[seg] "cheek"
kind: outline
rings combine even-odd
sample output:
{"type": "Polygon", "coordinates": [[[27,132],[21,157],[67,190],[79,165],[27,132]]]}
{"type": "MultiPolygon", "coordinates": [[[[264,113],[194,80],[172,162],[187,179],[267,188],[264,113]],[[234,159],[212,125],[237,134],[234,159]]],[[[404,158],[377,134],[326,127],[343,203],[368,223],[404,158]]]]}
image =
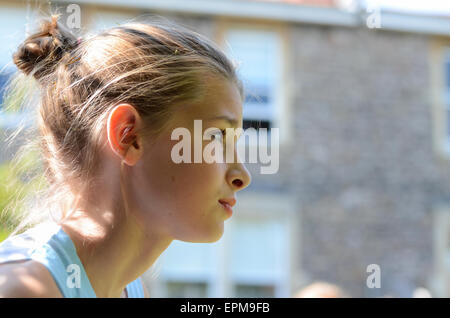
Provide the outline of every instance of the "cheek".
{"type": "Polygon", "coordinates": [[[186,200],[203,200],[208,201],[219,195],[222,189],[224,179],[221,172],[221,167],[216,164],[210,164],[199,163],[195,164],[182,164],[171,168],[170,177],[171,184],[169,186],[173,191],[181,196],[186,200]]]}
{"type": "Polygon", "coordinates": [[[145,164],[144,171],[147,187],[146,191],[153,193],[152,197],[165,202],[175,208],[190,206],[199,208],[204,203],[207,205],[217,200],[223,192],[225,177],[224,164],[212,163],[214,164],[200,163],[185,163],[175,164],[170,157],[172,143],[165,143],[160,147],[154,148],[152,153],[148,154],[144,160],[145,164]]]}
{"type": "Polygon", "coordinates": [[[220,238],[223,232],[223,222],[226,215],[218,201],[224,193],[228,193],[225,180],[226,164],[188,163],[175,164],[171,158],[171,144],[166,142],[157,147],[153,147],[151,151],[145,154],[134,177],[134,182],[139,204],[140,217],[144,224],[156,227],[167,234],[182,241],[197,242],[215,242],[220,238]]]}

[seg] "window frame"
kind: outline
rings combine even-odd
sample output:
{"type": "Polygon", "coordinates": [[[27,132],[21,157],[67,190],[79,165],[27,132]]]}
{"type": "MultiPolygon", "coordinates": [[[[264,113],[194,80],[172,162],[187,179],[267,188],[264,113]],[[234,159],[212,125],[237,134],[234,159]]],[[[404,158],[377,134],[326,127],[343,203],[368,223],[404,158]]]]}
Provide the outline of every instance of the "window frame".
{"type": "MultiPolygon", "coordinates": [[[[300,237],[301,217],[297,207],[300,206],[294,202],[297,201],[288,194],[272,193],[249,192],[240,194],[239,203],[236,209],[235,218],[230,220],[229,227],[231,228],[240,218],[248,220],[257,220],[269,222],[274,220],[278,221],[285,226],[286,235],[285,238],[287,242],[285,248],[282,252],[282,259],[283,268],[271,278],[264,278],[262,273],[259,277],[246,277],[242,279],[237,276],[230,275],[230,285],[246,284],[267,286],[270,282],[274,283],[275,298],[285,297],[289,297],[295,289],[301,277],[300,268],[300,258],[301,242],[300,237]]],[[[229,248],[231,248],[229,241],[228,243],[229,248]]],[[[230,235],[233,232],[229,230],[230,235]]]]}
{"type": "MultiPolygon", "coordinates": [[[[263,42],[272,42],[270,47],[274,52],[275,54],[270,68],[275,70],[274,75],[269,81],[273,86],[269,85],[267,94],[270,100],[267,103],[267,108],[262,109],[258,102],[252,101],[244,102],[244,120],[260,121],[269,121],[273,126],[273,123],[276,119],[276,104],[277,94],[279,94],[279,79],[281,56],[281,47],[279,35],[275,31],[261,30],[257,30],[250,28],[242,28],[232,27],[225,30],[224,39],[226,44],[225,47],[227,53],[230,57],[234,57],[233,50],[228,41],[231,37],[235,36],[244,35],[244,40],[253,36],[261,37],[257,43],[257,45],[263,42]]],[[[250,96],[257,98],[257,92],[247,89],[250,96]]],[[[242,78],[244,82],[245,87],[248,82],[242,78]]],[[[240,62],[238,59],[236,62],[240,62]]]]}
{"type": "Polygon", "coordinates": [[[450,297],[450,205],[438,205],[433,208],[433,273],[430,279],[430,285],[435,297],[450,297]]]}
{"type": "MultiPolygon", "coordinates": [[[[212,251],[211,256],[213,260],[212,268],[213,268],[211,272],[205,271],[197,271],[199,272],[191,271],[179,272],[176,270],[165,268],[166,260],[166,254],[161,255],[157,262],[163,267],[156,281],[155,280],[152,284],[159,287],[155,288],[158,294],[156,297],[161,297],[166,298],[170,297],[166,284],[169,282],[188,283],[204,283],[207,285],[206,292],[207,297],[221,297],[219,296],[215,296],[217,287],[215,286],[220,270],[221,266],[219,254],[223,247],[223,241],[215,242],[215,248],[210,245],[206,246],[212,251]]],[[[200,248],[204,246],[196,244],[193,248],[200,248]]],[[[178,242],[178,244],[190,244],[186,242],[178,242]]]]}
{"type": "Polygon", "coordinates": [[[450,40],[442,38],[434,38],[430,43],[429,66],[430,64],[430,97],[431,107],[432,129],[432,146],[437,159],[447,162],[450,160],[450,134],[447,133],[450,129],[450,126],[448,110],[450,110],[447,100],[450,101],[448,94],[447,95],[446,78],[446,64],[450,57],[450,40]]]}
{"type": "MultiPolygon", "coordinates": [[[[288,25],[278,22],[267,22],[263,23],[243,21],[225,17],[218,18],[215,38],[218,45],[227,53],[229,49],[229,44],[226,37],[228,31],[234,31],[241,30],[255,32],[268,32],[275,35],[278,46],[276,49],[278,53],[278,57],[275,63],[277,71],[275,78],[273,108],[273,118],[269,121],[271,128],[279,128],[279,146],[291,145],[293,141],[292,134],[292,127],[291,102],[294,91],[294,87],[291,80],[292,74],[289,70],[291,62],[291,54],[289,50],[289,40],[288,25]]],[[[248,117],[243,120],[259,120],[248,117]]],[[[249,147],[254,147],[258,145],[249,145],[249,147]]],[[[270,128],[268,137],[270,138],[270,128]]],[[[261,146],[266,148],[266,144],[261,146]]]]}

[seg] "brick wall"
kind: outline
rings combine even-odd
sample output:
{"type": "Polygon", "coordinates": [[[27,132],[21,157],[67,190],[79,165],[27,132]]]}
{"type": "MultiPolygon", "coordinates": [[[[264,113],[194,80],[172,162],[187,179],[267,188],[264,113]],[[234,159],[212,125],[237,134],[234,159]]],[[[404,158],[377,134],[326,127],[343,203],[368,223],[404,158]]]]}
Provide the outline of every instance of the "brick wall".
{"type": "Polygon", "coordinates": [[[428,61],[429,45],[427,36],[376,30],[296,25],[290,28],[293,64],[290,68],[295,86],[293,113],[295,140],[292,149],[283,149],[280,155],[280,173],[276,175],[262,176],[253,170],[254,184],[268,184],[286,189],[297,197],[302,215],[302,269],[310,280],[326,280],[341,286],[353,296],[372,297],[387,295],[410,297],[416,286],[427,286],[432,269],[432,240],[431,213],[433,204],[446,199],[449,192],[448,164],[438,165],[432,149],[432,124],[429,90],[430,81],[428,61]],[[374,263],[381,266],[381,289],[367,289],[366,284],[366,266],[374,263]]]}

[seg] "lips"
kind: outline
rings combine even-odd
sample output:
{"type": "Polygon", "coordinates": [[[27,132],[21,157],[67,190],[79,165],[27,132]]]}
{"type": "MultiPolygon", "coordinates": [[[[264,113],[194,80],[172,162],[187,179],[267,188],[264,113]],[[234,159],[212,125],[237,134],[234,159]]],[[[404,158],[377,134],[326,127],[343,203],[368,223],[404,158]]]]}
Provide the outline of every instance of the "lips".
{"type": "Polygon", "coordinates": [[[233,207],[236,203],[236,199],[232,198],[229,198],[225,199],[221,199],[220,198],[219,203],[224,204],[226,204],[230,206],[231,207],[233,207]]]}
{"type": "Polygon", "coordinates": [[[232,198],[227,198],[229,199],[221,199],[217,201],[223,206],[228,215],[228,217],[231,217],[233,213],[232,208],[235,204],[236,203],[236,199],[232,198]]]}

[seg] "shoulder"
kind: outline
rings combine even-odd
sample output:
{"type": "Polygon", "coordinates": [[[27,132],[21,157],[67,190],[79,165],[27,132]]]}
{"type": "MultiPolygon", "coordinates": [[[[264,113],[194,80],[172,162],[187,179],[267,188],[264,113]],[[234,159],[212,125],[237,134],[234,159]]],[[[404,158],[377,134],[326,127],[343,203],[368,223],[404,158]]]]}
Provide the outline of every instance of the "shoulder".
{"type": "Polygon", "coordinates": [[[35,297],[44,298],[60,298],[62,295],[52,276],[45,266],[42,264],[33,260],[27,260],[25,261],[6,263],[0,264],[0,298],[31,298],[35,297]]]}

